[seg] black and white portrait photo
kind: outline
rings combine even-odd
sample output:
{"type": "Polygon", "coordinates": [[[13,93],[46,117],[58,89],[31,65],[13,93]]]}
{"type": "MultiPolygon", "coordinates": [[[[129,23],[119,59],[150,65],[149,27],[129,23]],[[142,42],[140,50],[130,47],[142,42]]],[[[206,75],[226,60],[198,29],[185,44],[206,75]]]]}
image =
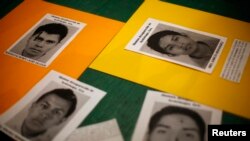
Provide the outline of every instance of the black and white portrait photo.
{"type": "Polygon", "coordinates": [[[153,19],[148,19],[144,24],[140,30],[131,41],[126,48],[127,49],[157,58],[165,60],[185,66],[189,67],[206,72],[210,73],[212,70],[222,49],[226,39],[223,37],[216,35],[183,27],[169,23],[164,22],[153,19]]]}
{"type": "Polygon", "coordinates": [[[67,45],[77,34],[83,28],[85,24],[66,19],[61,17],[49,14],[45,16],[25,34],[5,52],[8,54],[18,58],[46,67],[52,62],[55,58],[67,45]]]}
{"type": "MultiPolygon", "coordinates": [[[[32,89],[32,91],[17,104],[15,108],[11,109],[2,117],[1,121],[5,123],[1,123],[1,127],[2,131],[15,139],[20,140],[26,139],[33,141],[45,141],[60,140],[66,138],[69,133],[75,129],[78,125],[90,111],[90,110],[94,108],[96,103],[103,97],[104,93],[94,88],[82,85],[76,85],[76,82],[70,81],[72,83],[66,83],[65,80],[69,78],[67,78],[59,75],[58,80],[53,80],[47,81],[51,78],[46,77],[44,81],[37,86],[45,86],[39,91],[35,91],[36,88],[32,89]],[[85,87],[89,89],[80,91],[81,87],[85,87]],[[91,89],[95,90],[95,92],[88,91],[91,89]]],[[[54,71],[48,75],[55,77],[54,71]]]]}
{"type": "MultiPolygon", "coordinates": [[[[65,123],[71,116],[75,112],[78,100],[76,95],[71,89],[61,88],[56,88],[42,94],[41,96],[27,106],[24,110],[19,113],[13,118],[6,123],[6,126],[25,137],[31,140],[51,140],[59,129],[58,129],[52,133],[52,131],[48,131],[65,123]]],[[[82,97],[87,101],[88,97],[82,97]]]]}
{"type": "Polygon", "coordinates": [[[207,125],[210,124],[215,123],[219,124],[221,120],[221,111],[212,108],[187,100],[181,98],[176,96],[155,91],[148,91],[147,95],[142,108],[139,118],[137,122],[136,129],[133,136],[133,141],[139,140],[146,141],[207,141],[207,125]]]}
{"type": "Polygon", "coordinates": [[[189,108],[169,105],[162,108],[153,114],[150,118],[150,120],[148,126],[148,130],[145,137],[145,141],[170,141],[174,140],[183,141],[205,141],[205,137],[207,124],[209,120],[207,122],[201,115],[201,113],[206,114],[207,118],[211,116],[209,112],[201,111],[199,113],[189,108]]]}

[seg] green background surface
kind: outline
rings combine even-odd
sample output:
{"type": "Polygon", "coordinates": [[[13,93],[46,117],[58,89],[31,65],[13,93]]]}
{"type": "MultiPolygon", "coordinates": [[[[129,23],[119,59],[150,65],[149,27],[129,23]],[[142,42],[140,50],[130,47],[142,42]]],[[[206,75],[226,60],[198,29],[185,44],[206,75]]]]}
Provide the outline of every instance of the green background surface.
{"type": "MultiPolygon", "coordinates": [[[[108,74],[92,69],[88,68],[78,79],[83,82],[93,86],[107,92],[107,94],[82,123],[80,126],[84,126],[93,124],[115,118],[117,121],[124,139],[126,141],[130,141],[136,124],[137,120],[139,116],[146,93],[147,90],[150,90],[150,88],[140,85],[134,83],[123,79],[118,78],[108,74]]],[[[250,124],[250,120],[225,112],[223,112],[222,124],[250,124]]]]}
{"type": "Polygon", "coordinates": [[[93,124],[115,118],[117,121],[123,136],[125,140],[130,140],[134,128],[142,106],[147,89],[147,87],[130,82],[107,74],[96,71],[92,69],[87,69],[84,73],[79,79],[81,81],[91,85],[100,89],[107,92],[106,96],[102,100],[97,106],[84,121],[80,126],[93,124]]]}
{"type": "Polygon", "coordinates": [[[163,1],[180,5],[192,8],[197,9],[208,12],[213,13],[224,16],[240,20],[248,22],[250,21],[250,17],[249,0],[160,0],[163,1]]]}
{"type": "Polygon", "coordinates": [[[23,1],[24,0],[0,0],[0,20],[2,18],[13,9],[23,1]]]}
{"type": "MultiPolygon", "coordinates": [[[[121,21],[126,22],[135,11],[140,5],[143,1],[144,0],[46,0],[46,1],[66,6],[76,9],[92,13],[98,15],[110,18],[121,21]]],[[[248,22],[250,21],[250,19],[249,0],[160,0],[162,1],[176,4],[204,11],[232,18],[248,22]]]]}
{"type": "Polygon", "coordinates": [[[143,1],[144,0],[46,0],[46,1],[62,5],[76,9],[94,14],[117,20],[119,21],[126,22],[130,17],[137,9],[143,1]]]}

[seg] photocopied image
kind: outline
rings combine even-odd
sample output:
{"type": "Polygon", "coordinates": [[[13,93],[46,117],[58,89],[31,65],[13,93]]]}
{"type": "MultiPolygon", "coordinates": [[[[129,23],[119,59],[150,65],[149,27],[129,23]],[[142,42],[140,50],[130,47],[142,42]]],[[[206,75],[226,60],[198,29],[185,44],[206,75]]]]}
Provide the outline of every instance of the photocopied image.
{"type": "Polygon", "coordinates": [[[54,15],[50,14],[46,14],[42,19],[29,30],[12,45],[5,53],[7,54],[26,61],[45,67],[47,67],[73,39],[83,28],[85,24],[80,22],[61,17],[54,15]]]}
{"type": "Polygon", "coordinates": [[[143,105],[140,115],[137,121],[136,127],[133,134],[132,141],[194,141],[207,141],[207,124],[221,124],[222,111],[191,101],[178,97],[174,95],[160,92],[156,91],[148,91],[145,99],[143,105]]]}
{"type": "Polygon", "coordinates": [[[126,49],[147,55],[153,57],[188,67],[205,72],[210,73],[212,72],[215,66],[223,48],[227,38],[224,37],[208,33],[192,29],[169,23],[150,18],[143,24],[143,25],[126,47],[126,49]]]}
{"type": "Polygon", "coordinates": [[[105,92],[83,83],[64,75],[54,71],[52,71],[32,88],[23,98],[7,111],[0,117],[0,130],[9,136],[16,140],[21,141],[58,141],[65,140],[71,132],[75,130],[78,126],[84,119],[92,110],[104,96],[106,94],[105,92]]]}

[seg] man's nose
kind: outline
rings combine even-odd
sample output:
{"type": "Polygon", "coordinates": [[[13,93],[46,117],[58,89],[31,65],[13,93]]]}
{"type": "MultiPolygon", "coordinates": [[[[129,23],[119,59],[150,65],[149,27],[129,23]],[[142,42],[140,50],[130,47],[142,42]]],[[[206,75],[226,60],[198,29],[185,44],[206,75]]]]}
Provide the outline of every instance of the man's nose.
{"type": "Polygon", "coordinates": [[[45,41],[40,41],[36,43],[36,46],[41,47],[43,47],[45,43],[45,41]]]}
{"type": "Polygon", "coordinates": [[[41,118],[43,119],[47,119],[51,117],[51,113],[49,111],[45,111],[41,113],[41,118]]]}
{"type": "Polygon", "coordinates": [[[180,48],[182,48],[186,45],[182,42],[180,42],[176,41],[178,42],[173,43],[180,48]]]}
{"type": "Polygon", "coordinates": [[[172,134],[170,140],[168,141],[179,141],[178,135],[174,134],[172,134]]]}

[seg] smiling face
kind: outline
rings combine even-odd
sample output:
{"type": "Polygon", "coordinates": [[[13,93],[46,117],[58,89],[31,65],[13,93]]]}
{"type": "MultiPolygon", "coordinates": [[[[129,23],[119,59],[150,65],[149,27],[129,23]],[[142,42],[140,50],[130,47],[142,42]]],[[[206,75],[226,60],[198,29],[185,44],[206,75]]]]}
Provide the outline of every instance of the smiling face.
{"type": "Polygon", "coordinates": [[[43,32],[36,34],[32,36],[28,39],[27,44],[24,50],[23,51],[23,56],[35,59],[40,57],[44,55],[47,52],[57,45],[59,42],[59,34],[49,34],[43,31],[43,32]]]}
{"type": "Polygon", "coordinates": [[[43,132],[55,125],[57,125],[61,123],[61,122],[65,120],[65,116],[69,110],[70,107],[72,103],[54,94],[53,94],[45,97],[39,101],[38,101],[32,105],[26,118],[24,121],[22,128],[22,132],[25,133],[27,133],[27,135],[38,134],[43,132]]]}
{"type": "Polygon", "coordinates": [[[200,141],[199,133],[199,129],[194,120],[192,119],[188,116],[180,114],[170,114],[172,115],[167,115],[162,117],[150,134],[149,136],[149,140],[147,141],[200,141]]]}
{"type": "Polygon", "coordinates": [[[160,48],[161,48],[167,53],[175,55],[188,55],[192,53],[196,50],[197,46],[197,43],[195,41],[188,37],[180,35],[167,35],[160,38],[159,43],[160,48]]]}

